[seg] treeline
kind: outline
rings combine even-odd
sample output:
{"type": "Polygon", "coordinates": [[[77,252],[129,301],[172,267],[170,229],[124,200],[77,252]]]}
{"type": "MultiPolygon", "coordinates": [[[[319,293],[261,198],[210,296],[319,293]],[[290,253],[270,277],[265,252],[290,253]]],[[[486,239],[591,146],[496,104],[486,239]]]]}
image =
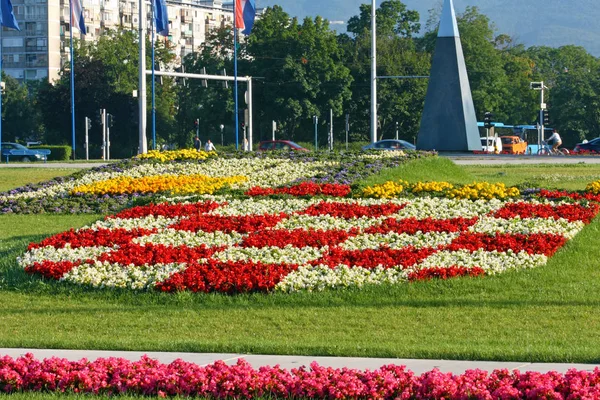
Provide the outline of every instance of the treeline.
{"type": "MultiPolygon", "coordinates": [[[[334,116],[334,140],[345,140],[345,115],[349,115],[351,141],[368,140],[370,103],[370,5],[361,5],[358,14],[348,21],[347,33],[338,36],[320,16],[299,20],[291,17],[279,6],[267,9],[238,50],[238,76],[253,76],[254,136],[255,140],[271,138],[272,120],[277,122],[276,137],[307,142],[314,140],[313,114],[319,117],[319,132],[324,143],[331,109],[334,116]]],[[[507,35],[497,33],[492,22],[475,7],[469,7],[457,18],[477,116],[480,121],[486,111],[494,112],[495,120],[510,124],[535,124],[539,112],[540,94],[529,87],[531,81],[544,81],[551,126],[559,129],[566,145],[600,136],[600,61],[579,46],[525,48],[507,35]]],[[[100,154],[101,128],[96,116],[99,109],[104,108],[116,117],[111,132],[111,155],[116,158],[130,156],[137,152],[137,100],[132,94],[137,87],[137,32],[122,30],[109,32],[94,43],[80,43],[75,54],[75,92],[77,119],[77,145],[79,156],[83,154],[84,115],[94,120],[90,135],[90,154],[97,159],[100,154]]],[[[156,80],[156,109],[157,143],[190,148],[195,130],[194,121],[198,118],[201,139],[221,143],[221,124],[225,143],[234,141],[232,83],[163,77],[156,80]]],[[[38,136],[46,143],[71,144],[69,70],[63,70],[60,79],[53,83],[31,83],[25,87],[6,77],[7,91],[3,98],[3,140],[38,136]]],[[[386,0],[377,11],[377,76],[425,76],[429,74],[431,56],[435,46],[438,16],[432,13],[425,29],[421,29],[418,13],[409,9],[399,0],[386,0]]],[[[378,80],[379,135],[384,138],[394,137],[397,125],[400,137],[412,142],[417,136],[428,79],[395,79],[378,80]]],[[[157,42],[157,66],[163,68],[182,63],[185,72],[233,75],[233,35],[229,26],[208,33],[206,42],[195,52],[177,61],[165,42],[157,42]]],[[[240,121],[244,121],[246,83],[239,82],[240,121]]],[[[148,81],[148,138],[151,125],[150,81],[148,81]]],[[[149,51],[146,66],[151,69],[149,51]]]]}

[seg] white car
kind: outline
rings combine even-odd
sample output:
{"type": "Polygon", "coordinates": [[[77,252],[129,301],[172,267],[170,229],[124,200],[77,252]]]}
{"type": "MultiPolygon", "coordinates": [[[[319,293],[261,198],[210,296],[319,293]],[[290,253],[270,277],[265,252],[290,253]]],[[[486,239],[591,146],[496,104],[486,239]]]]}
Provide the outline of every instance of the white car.
{"type": "Polygon", "coordinates": [[[493,153],[498,154],[502,152],[502,142],[500,138],[499,137],[495,137],[489,136],[491,137],[481,137],[482,151],[489,153],[493,153]]]}

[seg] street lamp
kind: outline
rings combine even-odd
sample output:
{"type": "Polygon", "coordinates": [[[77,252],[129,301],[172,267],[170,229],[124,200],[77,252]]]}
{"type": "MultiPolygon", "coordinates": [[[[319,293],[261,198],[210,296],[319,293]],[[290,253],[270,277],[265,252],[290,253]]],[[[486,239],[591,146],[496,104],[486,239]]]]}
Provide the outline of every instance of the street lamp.
{"type": "Polygon", "coordinates": [[[545,86],[543,81],[539,82],[530,82],[530,89],[535,90],[540,90],[540,104],[539,121],[538,126],[540,126],[540,130],[538,132],[538,150],[541,146],[542,142],[544,138],[544,110],[546,110],[546,105],[544,101],[544,90],[549,88],[545,86]]]}
{"type": "Polygon", "coordinates": [[[221,145],[223,146],[224,141],[223,140],[223,135],[224,125],[222,124],[220,124],[221,137],[221,145]]]}

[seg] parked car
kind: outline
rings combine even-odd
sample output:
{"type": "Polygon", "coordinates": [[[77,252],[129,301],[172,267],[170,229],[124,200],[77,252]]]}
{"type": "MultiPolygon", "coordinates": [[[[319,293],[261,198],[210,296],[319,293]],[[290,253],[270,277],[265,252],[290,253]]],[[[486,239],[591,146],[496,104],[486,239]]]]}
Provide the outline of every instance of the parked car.
{"type": "Polygon", "coordinates": [[[362,150],[416,150],[416,146],[407,141],[401,140],[389,139],[385,139],[362,147],[362,150]]]}
{"type": "Polygon", "coordinates": [[[46,160],[49,153],[50,155],[50,150],[34,149],[30,149],[20,144],[17,143],[1,142],[2,161],[6,161],[7,156],[9,160],[17,161],[22,161],[26,162],[40,160],[46,160]]]}
{"type": "Polygon", "coordinates": [[[270,140],[266,141],[261,141],[258,148],[259,151],[277,150],[284,151],[309,151],[308,149],[304,148],[296,143],[292,141],[284,140],[270,140]]]}
{"type": "Polygon", "coordinates": [[[578,143],[575,147],[573,151],[575,153],[600,153],[600,137],[599,137],[586,142],[578,143]]]}
{"type": "Polygon", "coordinates": [[[502,152],[503,148],[501,139],[499,137],[495,137],[489,136],[491,137],[481,137],[480,140],[481,138],[482,151],[486,153],[493,153],[498,154],[502,152]]]}
{"type": "Polygon", "coordinates": [[[518,136],[506,135],[508,136],[500,136],[502,144],[502,153],[511,154],[525,154],[527,150],[527,142],[526,142],[518,136]]]}

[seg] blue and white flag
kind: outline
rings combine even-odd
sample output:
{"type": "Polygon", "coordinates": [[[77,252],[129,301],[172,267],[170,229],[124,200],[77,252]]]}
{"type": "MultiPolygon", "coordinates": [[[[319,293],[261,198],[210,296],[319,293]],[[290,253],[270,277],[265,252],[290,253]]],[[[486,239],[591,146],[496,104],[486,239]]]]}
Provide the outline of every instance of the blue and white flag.
{"type": "Polygon", "coordinates": [[[73,27],[78,28],[80,32],[84,35],[86,34],[86,29],[81,0],[70,0],[70,4],[72,20],[73,27]]]}
{"type": "Polygon", "coordinates": [[[155,20],[156,32],[163,36],[169,36],[169,23],[167,9],[166,0],[154,0],[155,14],[155,20]]]}
{"type": "Polygon", "coordinates": [[[235,24],[237,28],[242,29],[242,34],[249,35],[254,24],[255,16],[256,12],[255,5],[255,0],[236,0],[236,9],[235,24]]]}
{"type": "Polygon", "coordinates": [[[14,15],[11,0],[0,0],[0,25],[15,29],[21,31],[14,15]]]}

